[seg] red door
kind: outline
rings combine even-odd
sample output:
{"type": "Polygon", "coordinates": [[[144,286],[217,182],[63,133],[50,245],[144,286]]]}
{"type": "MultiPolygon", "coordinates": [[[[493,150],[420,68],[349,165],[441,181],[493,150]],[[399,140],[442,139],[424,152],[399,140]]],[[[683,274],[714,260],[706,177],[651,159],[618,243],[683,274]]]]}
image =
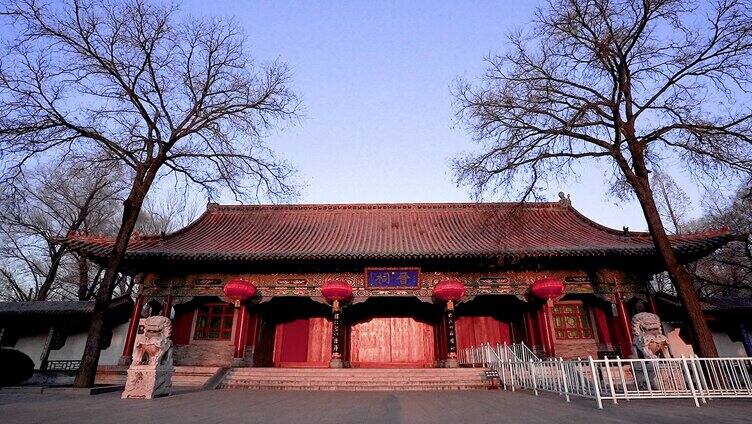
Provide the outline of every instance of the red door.
{"type": "Polygon", "coordinates": [[[456,326],[457,348],[462,349],[487,343],[493,345],[506,343],[511,345],[512,341],[509,323],[502,321],[490,316],[462,316],[456,319],[455,328],[456,326]]]}
{"type": "Polygon", "coordinates": [[[353,325],[350,330],[350,360],[353,366],[358,367],[428,367],[433,366],[435,358],[434,347],[434,335],[433,326],[410,317],[378,317],[353,325]]]}
{"type": "Polygon", "coordinates": [[[298,362],[306,362],[307,358],[307,354],[309,331],[309,319],[298,319],[287,323],[280,324],[281,342],[279,357],[279,363],[298,362]]]}
{"type": "Polygon", "coordinates": [[[275,337],[274,362],[275,366],[288,367],[317,367],[328,366],[330,358],[332,326],[331,321],[323,317],[315,317],[311,318],[303,318],[277,324],[275,331],[275,337]]]}

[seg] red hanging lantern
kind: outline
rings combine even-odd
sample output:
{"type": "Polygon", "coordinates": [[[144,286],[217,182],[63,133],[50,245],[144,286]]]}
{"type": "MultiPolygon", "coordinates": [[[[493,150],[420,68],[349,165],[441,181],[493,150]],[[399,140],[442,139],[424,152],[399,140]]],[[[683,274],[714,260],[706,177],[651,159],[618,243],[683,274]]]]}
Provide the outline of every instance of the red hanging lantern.
{"type": "Polygon", "coordinates": [[[334,304],[335,309],[337,309],[340,301],[344,301],[352,296],[352,287],[346,280],[330,278],[325,281],[321,288],[322,295],[330,302],[334,304]]]}
{"type": "Polygon", "coordinates": [[[560,297],[564,294],[564,285],[562,281],[558,279],[550,277],[545,277],[534,282],[531,287],[531,293],[535,296],[545,301],[549,302],[560,297]]]}
{"type": "Polygon", "coordinates": [[[453,302],[460,300],[466,294],[466,290],[461,280],[455,278],[451,279],[445,280],[436,284],[433,289],[433,294],[435,298],[447,302],[449,309],[453,309],[453,302]]]}
{"type": "Polygon", "coordinates": [[[236,308],[239,307],[241,302],[254,297],[257,292],[257,288],[250,282],[244,280],[236,279],[228,282],[224,285],[223,290],[225,296],[233,300],[236,308]]]}

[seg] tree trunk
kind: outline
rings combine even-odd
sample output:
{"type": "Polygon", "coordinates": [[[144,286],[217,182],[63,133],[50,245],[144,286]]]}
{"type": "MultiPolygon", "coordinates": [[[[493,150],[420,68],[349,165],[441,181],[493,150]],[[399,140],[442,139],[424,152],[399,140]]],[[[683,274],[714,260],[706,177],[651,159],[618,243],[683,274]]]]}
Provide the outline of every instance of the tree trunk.
{"type": "Polygon", "coordinates": [[[134,184],[128,197],[124,202],[123,217],[113,248],[108,258],[105,273],[95,298],[94,309],[86,343],[79,368],[73,386],[79,388],[90,387],[94,385],[100,353],[100,347],[102,332],[116,279],[145,197],[156,172],[149,171],[142,179],[137,176],[134,180],[134,184]]]}
{"type": "Polygon", "coordinates": [[[60,248],[53,251],[50,258],[51,262],[50,268],[46,276],[44,281],[37,292],[34,300],[40,301],[47,300],[48,297],[53,284],[56,278],[62,258],[66,252],[64,248],[60,248]]]}
{"type": "Polygon", "coordinates": [[[88,295],[89,283],[89,269],[88,262],[85,256],[79,254],[77,258],[78,274],[78,300],[87,300],[88,295]]]}
{"type": "Polygon", "coordinates": [[[662,258],[667,271],[680,299],[688,318],[692,335],[699,349],[700,357],[717,357],[718,353],[710,330],[702,310],[700,302],[691,276],[679,261],[671,245],[663,224],[648,183],[647,178],[638,180],[636,184],[632,184],[645,216],[652,239],[658,252],[662,258]]]}

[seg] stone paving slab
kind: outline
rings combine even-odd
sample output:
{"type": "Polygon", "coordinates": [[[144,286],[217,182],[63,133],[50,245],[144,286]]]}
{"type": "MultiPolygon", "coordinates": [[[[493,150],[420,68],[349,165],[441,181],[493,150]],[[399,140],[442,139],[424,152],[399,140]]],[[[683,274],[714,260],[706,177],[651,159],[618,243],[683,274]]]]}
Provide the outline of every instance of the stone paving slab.
{"type": "Polygon", "coordinates": [[[691,400],[650,400],[623,402],[617,406],[609,404],[599,411],[594,402],[578,399],[568,404],[555,395],[545,394],[538,397],[526,392],[482,391],[410,392],[333,392],[228,390],[198,391],[194,389],[178,389],[173,396],[151,400],[121,400],[118,393],[108,393],[95,396],[75,396],[62,394],[0,393],[0,420],[3,424],[24,423],[225,423],[451,423],[587,423],[693,423],[714,424],[749,422],[752,415],[752,400],[714,400],[707,406],[695,408],[691,400]]]}

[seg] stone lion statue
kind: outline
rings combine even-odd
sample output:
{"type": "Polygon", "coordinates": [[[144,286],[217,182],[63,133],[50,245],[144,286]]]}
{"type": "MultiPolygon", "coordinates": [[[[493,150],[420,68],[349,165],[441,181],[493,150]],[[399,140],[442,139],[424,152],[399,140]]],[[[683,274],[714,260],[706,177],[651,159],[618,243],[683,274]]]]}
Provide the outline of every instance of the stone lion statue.
{"type": "Polygon", "coordinates": [[[171,364],[172,346],[171,337],[171,322],[169,318],[162,316],[152,316],[140,320],[140,325],[144,331],[136,336],[132,363],[139,365],[158,365],[171,364]]]}
{"type": "Polygon", "coordinates": [[[131,398],[150,399],[160,396],[171,395],[173,366],[172,358],[171,323],[169,318],[162,316],[150,316],[139,321],[139,333],[136,337],[132,362],[127,372],[126,384],[121,397],[125,399],[131,398]]]}
{"type": "Polygon", "coordinates": [[[653,359],[654,358],[670,358],[668,339],[663,333],[661,322],[659,317],[652,313],[642,312],[634,315],[632,319],[633,341],[633,356],[637,358],[653,359]]]}

